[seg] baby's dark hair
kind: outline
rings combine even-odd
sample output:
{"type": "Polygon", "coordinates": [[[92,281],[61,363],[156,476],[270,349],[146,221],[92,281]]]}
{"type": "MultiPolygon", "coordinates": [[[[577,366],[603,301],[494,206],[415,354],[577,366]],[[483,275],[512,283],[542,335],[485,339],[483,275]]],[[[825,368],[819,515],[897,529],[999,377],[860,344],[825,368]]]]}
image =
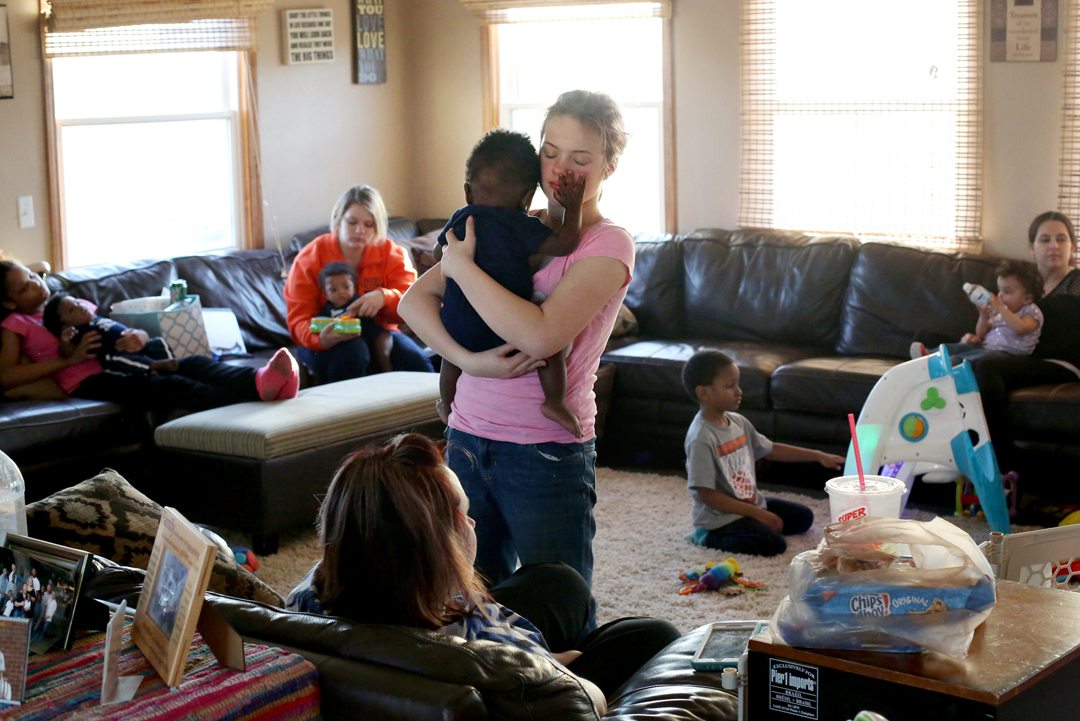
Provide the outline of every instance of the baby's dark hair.
{"type": "Polygon", "coordinates": [[[1032,295],[1032,302],[1040,300],[1043,295],[1043,281],[1036,267],[1028,262],[1013,259],[1003,260],[997,269],[997,277],[1015,277],[1027,292],[1032,295]]]}
{"type": "Polygon", "coordinates": [[[354,288],[358,286],[358,274],[355,268],[346,262],[340,261],[336,261],[327,264],[320,272],[318,276],[318,281],[320,289],[324,289],[327,281],[330,277],[340,275],[348,275],[353,282],[354,288]]]}
{"type": "Polygon", "coordinates": [[[59,305],[62,300],[72,297],[69,293],[59,292],[50,296],[44,308],[43,315],[43,326],[53,335],[59,337],[63,329],[63,324],[60,318],[59,311],[59,305]]]}
{"type": "Polygon", "coordinates": [[[499,207],[518,208],[526,196],[536,188],[541,178],[540,160],[536,149],[527,135],[505,129],[497,128],[490,131],[474,146],[466,163],[466,180],[479,197],[478,204],[499,207]]]}
{"type": "Polygon", "coordinates": [[[685,363],[682,373],[682,379],[684,387],[692,399],[697,402],[696,387],[711,385],[719,373],[735,363],[733,359],[719,350],[703,350],[697,352],[685,363]]]}

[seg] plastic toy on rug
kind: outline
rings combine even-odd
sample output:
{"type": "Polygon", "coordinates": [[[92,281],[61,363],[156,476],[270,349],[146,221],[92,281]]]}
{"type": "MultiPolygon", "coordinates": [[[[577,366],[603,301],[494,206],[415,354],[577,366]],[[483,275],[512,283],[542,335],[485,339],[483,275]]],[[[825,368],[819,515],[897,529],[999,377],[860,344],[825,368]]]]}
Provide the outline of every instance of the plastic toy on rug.
{"type": "Polygon", "coordinates": [[[679,578],[686,584],[679,592],[680,596],[707,591],[716,591],[725,595],[740,595],[745,589],[760,590],[765,589],[765,583],[747,581],[740,571],[738,562],[732,556],[722,563],[707,562],[704,569],[696,569],[680,574],[679,578]]]}
{"type": "MultiPolygon", "coordinates": [[[[971,480],[991,529],[1005,533],[1010,531],[1009,515],[1000,472],[987,427],[978,388],[970,364],[966,361],[953,368],[947,349],[942,347],[935,353],[897,365],[881,376],[868,397],[859,416],[856,431],[863,468],[877,469],[884,465],[898,462],[915,464],[928,470],[952,469],[971,480]]],[[[855,475],[857,471],[853,445],[849,445],[844,475],[855,475]]]]}
{"type": "MultiPolygon", "coordinates": [[[[959,517],[968,516],[974,516],[985,519],[978,497],[972,484],[969,480],[962,476],[956,480],[956,506],[955,515],[959,517]]],[[[1013,471],[1002,476],[1002,482],[1006,497],[1009,518],[1014,519],[1018,514],[1018,474],[1013,471]]]]}
{"type": "Polygon", "coordinates": [[[231,549],[235,561],[254,575],[257,575],[259,564],[257,557],[251,550],[244,547],[234,546],[231,549]]]}

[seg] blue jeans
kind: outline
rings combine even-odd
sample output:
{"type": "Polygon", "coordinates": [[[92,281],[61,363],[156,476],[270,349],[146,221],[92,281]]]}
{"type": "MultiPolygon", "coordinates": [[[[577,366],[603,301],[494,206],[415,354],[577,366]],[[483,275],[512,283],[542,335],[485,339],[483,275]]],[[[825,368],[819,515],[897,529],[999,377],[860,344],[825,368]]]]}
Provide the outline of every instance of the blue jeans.
{"type": "Polygon", "coordinates": [[[787,550],[787,544],[783,536],[803,533],[811,527],[814,518],[811,510],[799,504],[775,498],[766,498],[767,510],[779,516],[784,523],[782,533],[778,533],[759,521],[745,516],[708,532],[703,545],[731,553],[741,553],[753,555],[770,556],[778,555],[787,550]]]}
{"type": "MultiPolygon", "coordinates": [[[[329,383],[361,377],[367,375],[374,346],[376,334],[366,332],[368,327],[378,328],[374,323],[368,323],[362,336],[340,343],[327,350],[315,352],[303,347],[299,348],[297,353],[299,361],[309,368],[322,382],[329,383]]],[[[433,366],[420,347],[409,337],[399,332],[394,331],[390,358],[393,370],[400,371],[434,372],[433,366]]]]}
{"type": "Polygon", "coordinates": [[[596,501],[595,484],[595,442],[522,444],[486,439],[449,428],[446,459],[449,466],[457,475],[470,501],[469,515],[476,521],[477,547],[476,566],[493,586],[511,577],[519,562],[523,565],[561,561],[577,571],[591,587],[593,562],[592,543],[596,528],[593,510],[596,501]]]}

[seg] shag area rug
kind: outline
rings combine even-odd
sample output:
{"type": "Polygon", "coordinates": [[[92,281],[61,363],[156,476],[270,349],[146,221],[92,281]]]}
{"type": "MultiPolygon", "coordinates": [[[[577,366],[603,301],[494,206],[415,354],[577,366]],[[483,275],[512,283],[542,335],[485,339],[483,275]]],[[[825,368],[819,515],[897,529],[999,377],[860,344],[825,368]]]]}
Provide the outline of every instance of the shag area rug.
{"type": "MultiPolygon", "coordinates": [[[[691,528],[690,502],[685,477],[629,472],[598,467],[594,580],[593,589],[599,603],[598,621],[602,623],[626,616],[650,616],[668,619],[684,632],[717,620],[768,619],[788,590],[788,567],[793,556],[817,546],[828,521],[828,501],[794,493],[765,491],[766,495],[802,503],[813,510],[816,522],[807,533],[788,537],[788,549],[783,555],[770,558],[727,553],[695,546],[682,538],[691,528]],[[766,589],[746,592],[739,596],[725,596],[710,592],[680,596],[680,573],[703,566],[708,561],[720,562],[733,554],[748,580],[766,583],[766,589]]],[[[259,577],[285,596],[321,556],[314,531],[296,537],[284,539],[279,553],[260,559],[259,577]]],[[[989,529],[984,520],[946,517],[972,535],[977,543],[986,539],[989,529]]],[[[908,511],[904,516],[929,521],[934,514],[924,511],[908,511]]],[[[1014,532],[1033,528],[1014,526],[1014,532]]]]}

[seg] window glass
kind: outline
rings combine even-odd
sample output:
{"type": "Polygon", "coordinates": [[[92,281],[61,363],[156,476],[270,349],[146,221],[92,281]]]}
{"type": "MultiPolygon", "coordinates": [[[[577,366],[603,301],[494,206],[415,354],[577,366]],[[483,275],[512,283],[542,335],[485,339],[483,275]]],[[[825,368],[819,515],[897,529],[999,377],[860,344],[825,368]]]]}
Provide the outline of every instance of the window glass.
{"type": "MultiPolygon", "coordinates": [[[[561,93],[579,88],[609,93],[620,105],[630,138],[615,174],[605,182],[600,207],[605,216],[633,233],[664,231],[662,20],[658,18],[636,18],[519,23],[499,25],[500,125],[528,134],[538,147],[544,113],[561,93]]],[[[545,207],[547,200],[539,190],[534,197],[533,208],[545,207]]]]}

